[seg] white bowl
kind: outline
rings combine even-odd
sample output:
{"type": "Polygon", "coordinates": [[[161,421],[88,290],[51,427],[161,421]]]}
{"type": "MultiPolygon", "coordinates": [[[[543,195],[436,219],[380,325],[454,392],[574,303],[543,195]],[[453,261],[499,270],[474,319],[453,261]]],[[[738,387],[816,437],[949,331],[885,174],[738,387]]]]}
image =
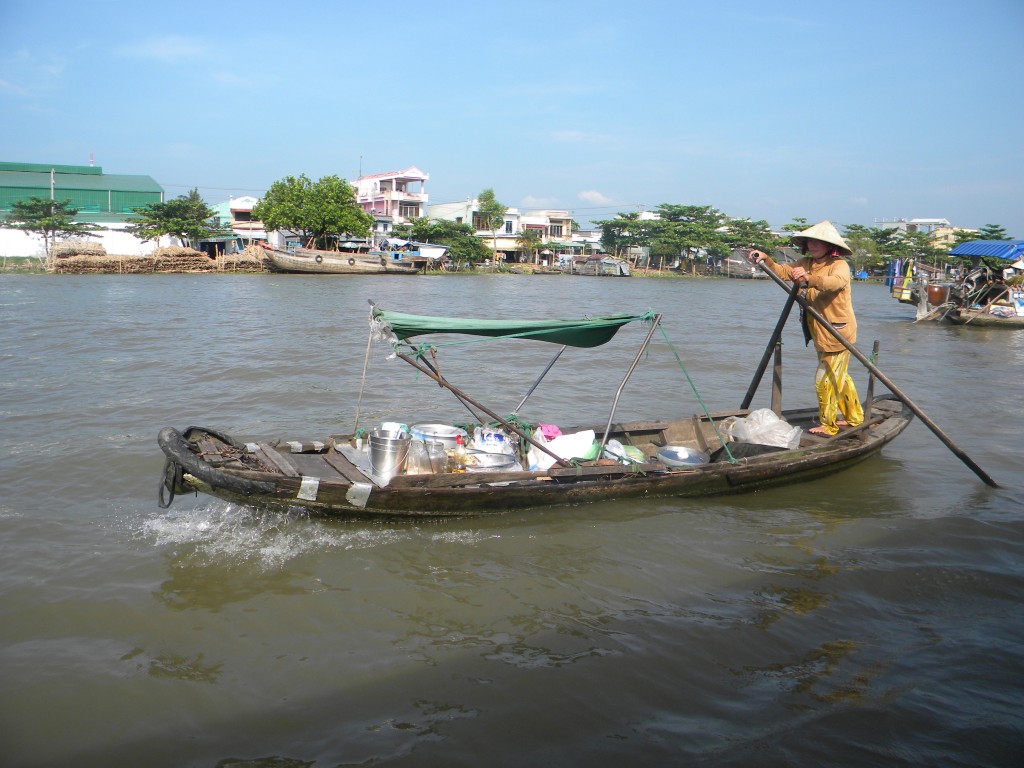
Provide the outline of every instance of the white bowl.
{"type": "Polygon", "coordinates": [[[473,472],[506,471],[514,468],[516,461],[515,457],[509,454],[483,451],[479,450],[468,450],[466,471],[473,472]]]}
{"type": "Polygon", "coordinates": [[[660,461],[669,467],[675,468],[702,465],[710,462],[710,457],[706,452],[685,446],[664,446],[658,450],[657,455],[660,461]]]}
{"type": "Polygon", "coordinates": [[[457,442],[456,437],[462,435],[464,445],[468,442],[468,434],[466,430],[451,425],[439,424],[413,424],[411,428],[411,435],[413,439],[423,440],[425,442],[442,442],[446,448],[454,448],[457,442]]]}

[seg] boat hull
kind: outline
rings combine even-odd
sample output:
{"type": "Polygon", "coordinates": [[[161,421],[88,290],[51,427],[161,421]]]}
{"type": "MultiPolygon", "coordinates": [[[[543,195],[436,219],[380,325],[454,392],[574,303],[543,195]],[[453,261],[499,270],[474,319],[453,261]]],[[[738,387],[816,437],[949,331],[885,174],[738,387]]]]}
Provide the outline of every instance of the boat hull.
{"type": "Polygon", "coordinates": [[[274,271],[290,273],[329,274],[417,274],[420,268],[412,264],[396,260],[383,252],[379,254],[351,253],[305,249],[296,249],[289,251],[266,249],[267,255],[274,271]]]}
{"type": "Polygon", "coordinates": [[[946,317],[950,322],[957,325],[988,328],[1024,329],[1024,316],[1012,315],[998,315],[982,309],[959,309],[949,313],[946,317]]]}
{"type": "MultiPolygon", "coordinates": [[[[193,427],[182,432],[166,427],[157,438],[167,460],[160,486],[162,506],[168,506],[176,493],[193,490],[254,507],[350,517],[439,517],[476,516],[521,509],[640,497],[713,497],[814,480],[844,470],[872,456],[904,430],[914,416],[905,405],[889,395],[874,399],[871,417],[862,426],[848,430],[831,439],[804,434],[797,450],[769,449],[757,455],[736,458],[738,444],[729,443],[731,456],[716,441],[717,427],[706,417],[613,425],[610,436],[641,447],[646,457],[655,455],[658,444],[689,444],[713,452],[711,463],[671,469],[655,459],[630,465],[588,462],[541,471],[479,472],[396,476],[380,484],[360,461],[347,436],[333,437],[322,443],[243,443],[215,431],[193,427]]],[[[791,425],[811,426],[816,410],[805,410],[784,414],[791,425]]],[[[714,414],[716,421],[747,412],[714,414]]]]}

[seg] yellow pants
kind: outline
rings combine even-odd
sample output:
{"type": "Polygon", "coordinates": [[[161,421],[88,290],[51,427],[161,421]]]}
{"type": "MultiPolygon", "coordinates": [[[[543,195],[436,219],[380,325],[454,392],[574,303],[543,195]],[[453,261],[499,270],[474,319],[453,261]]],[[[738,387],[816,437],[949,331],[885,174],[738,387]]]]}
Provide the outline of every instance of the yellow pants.
{"type": "Polygon", "coordinates": [[[856,426],[862,423],[864,419],[863,410],[853,381],[848,374],[850,351],[845,351],[830,353],[818,352],[818,365],[815,376],[815,385],[819,407],[819,418],[822,426],[829,435],[838,434],[837,418],[840,411],[851,426],[856,426]]]}

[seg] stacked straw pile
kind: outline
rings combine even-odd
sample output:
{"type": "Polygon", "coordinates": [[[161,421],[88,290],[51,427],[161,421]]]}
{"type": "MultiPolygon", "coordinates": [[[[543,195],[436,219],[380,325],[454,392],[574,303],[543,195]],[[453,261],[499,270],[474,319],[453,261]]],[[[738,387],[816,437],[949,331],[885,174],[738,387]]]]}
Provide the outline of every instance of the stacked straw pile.
{"type": "Polygon", "coordinates": [[[225,271],[254,272],[269,271],[269,261],[263,248],[258,245],[247,245],[242,253],[235,253],[222,256],[218,258],[219,268],[225,271]]]}
{"type": "Polygon", "coordinates": [[[99,248],[99,252],[78,250],[95,244],[81,244],[65,243],[54,247],[51,271],[64,274],[115,273],[121,274],[218,272],[222,271],[253,272],[265,271],[263,250],[257,246],[247,247],[243,253],[211,258],[204,253],[193,249],[179,246],[158,247],[149,256],[129,256],[107,255],[101,246],[93,246],[99,248]]]}
{"type": "Polygon", "coordinates": [[[67,241],[55,244],[52,249],[51,255],[56,259],[62,259],[71,258],[77,256],[88,256],[103,257],[107,256],[105,248],[102,244],[88,241],[67,241]]]}

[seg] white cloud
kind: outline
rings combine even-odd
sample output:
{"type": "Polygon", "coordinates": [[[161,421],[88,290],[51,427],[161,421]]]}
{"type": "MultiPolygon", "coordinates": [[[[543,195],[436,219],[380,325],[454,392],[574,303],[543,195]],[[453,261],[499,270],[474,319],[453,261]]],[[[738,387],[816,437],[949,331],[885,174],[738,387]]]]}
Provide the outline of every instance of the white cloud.
{"type": "Polygon", "coordinates": [[[557,206],[558,202],[557,198],[536,197],[532,195],[527,195],[521,199],[520,205],[525,208],[552,208],[557,206]]]}
{"type": "Polygon", "coordinates": [[[122,55],[168,61],[194,57],[205,57],[208,51],[206,44],[198,39],[172,35],[154,37],[126,47],[122,47],[119,51],[122,55]]]}
{"type": "Polygon", "coordinates": [[[233,72],[222,70],[211,72],[211,78],[219,84],[226,86],[232,86],[236,87],[248,84],[249,80],[233,72]]]}
{"type": "Polygon", "coordinates": [[[552,138],[558,141],[578,141],[586,139],[587,135],[585,132],[577,130],[561,130],[552,133],[552,138]]]}
{"type": "Polygon", "coordinates": [[[19,96],[25,96],[29,95],[29,91],[21,86],[11,82],[1,79],[0,80],[0,92],[12,94],[19,96]]]}
{"type": "Polygon", "coordinates": [[[614,204],[614,200],[595,190],[585,190],[578,193],[577,197],[581,200],[595,205],[602,206],[610,205],[614,204]]]}

